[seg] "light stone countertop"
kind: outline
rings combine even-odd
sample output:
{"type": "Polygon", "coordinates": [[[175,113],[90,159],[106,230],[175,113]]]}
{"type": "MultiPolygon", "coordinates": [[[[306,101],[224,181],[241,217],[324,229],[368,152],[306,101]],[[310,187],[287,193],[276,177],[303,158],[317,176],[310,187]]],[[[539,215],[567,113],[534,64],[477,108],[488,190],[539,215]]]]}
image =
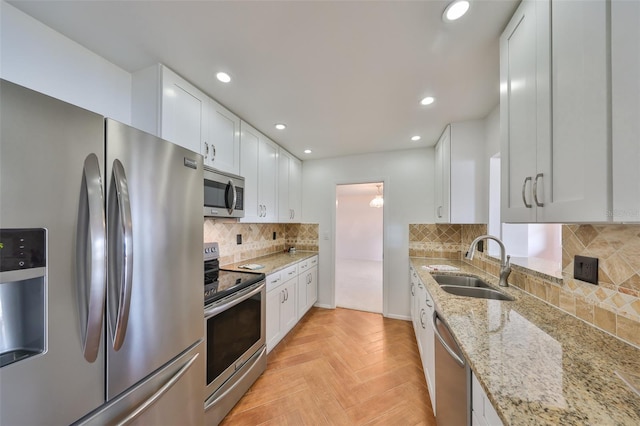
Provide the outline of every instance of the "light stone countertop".
{"type": "Polygon", "coordinates": [[[306,251],[298,251],[295,253],[291,253],[285,252],[272,254],[260,257],[249,259],[241,262],[219,266],[222,269],[263,273],[268,275],[281,270],[289,266],[314,256],[318,255],[318,252],[306,251]],[[239,268],[240,265],[250,264],[251,263],[259,264],[264,266],[264,268],[253,270],[239,268]]]}
{"type": "Polygon", "coordinates": [[[640,375],[640,350],[541,301],[515,287],[498,288],[497,279],[463,262],[440,259],[410,258],[410,262],[431,295],[438,311],[448,325],[471,367],[503,422],[508,425],[640,425],[640,396],[631,390],[615,372],[640,375]],[[502,301],[456,296],[444,292],[423,266],[436,264],[460,267],[460,272],[436,272],[442,274],[477,276],[487,281],[496,288],[515,297],[515,301],[502,301]]]}

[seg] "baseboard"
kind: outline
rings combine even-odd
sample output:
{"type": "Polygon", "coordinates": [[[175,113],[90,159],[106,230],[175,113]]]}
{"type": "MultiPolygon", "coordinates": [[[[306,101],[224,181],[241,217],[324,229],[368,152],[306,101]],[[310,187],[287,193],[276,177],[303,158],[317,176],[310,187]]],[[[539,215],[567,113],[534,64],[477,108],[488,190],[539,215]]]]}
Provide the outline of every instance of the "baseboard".
{"type": "Polygon", "coordinates": [[[390,315],[385,315],[386,318],[402,320],[407,321],[411,321],[411,317],[410,316],[398,315],[392,314],[388,314],[390,315]]]}
{"type": "Polygon", "coordinates": [[[312,306],[327,309],[335,309],[335,306],[328,305],[324,304],[317,304],[317,303],[312,306]]]}

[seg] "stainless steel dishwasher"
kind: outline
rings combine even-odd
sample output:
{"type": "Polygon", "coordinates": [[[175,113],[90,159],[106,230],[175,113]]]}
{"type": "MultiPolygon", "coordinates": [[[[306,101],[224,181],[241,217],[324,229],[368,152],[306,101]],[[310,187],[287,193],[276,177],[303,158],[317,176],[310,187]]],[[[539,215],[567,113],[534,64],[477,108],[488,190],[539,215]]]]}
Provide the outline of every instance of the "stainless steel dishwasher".
{"type": "Polygon", "coordinates": [[[433,312],[433,325],[435,337],[435,358],[436,420],[438,426],[471,426],[471,379],[470,368],[447,326],[438,315],[437,311],[433,312]]]}

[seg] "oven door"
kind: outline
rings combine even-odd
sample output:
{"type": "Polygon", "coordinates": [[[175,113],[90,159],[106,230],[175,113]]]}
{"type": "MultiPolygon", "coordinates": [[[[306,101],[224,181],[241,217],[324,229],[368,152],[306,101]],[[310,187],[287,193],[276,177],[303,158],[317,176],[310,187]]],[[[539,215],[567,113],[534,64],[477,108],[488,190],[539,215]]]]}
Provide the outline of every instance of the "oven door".
{"type": "Polygon", "coordinates": [[[206,398],[212,394],[266,344],[265,328],[266,316],[266,288],[265,281],[263,280],[231,295],[205,306],[206,352],[206,398]]]}

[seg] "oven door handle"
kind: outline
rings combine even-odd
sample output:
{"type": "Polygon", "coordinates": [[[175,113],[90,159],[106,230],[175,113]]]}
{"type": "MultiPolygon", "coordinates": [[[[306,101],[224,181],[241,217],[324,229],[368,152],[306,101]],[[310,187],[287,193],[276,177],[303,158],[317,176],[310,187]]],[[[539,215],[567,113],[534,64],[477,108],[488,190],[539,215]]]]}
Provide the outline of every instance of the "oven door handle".
{"type": "MultiPolygon", "coordinates": [[[[220,305],[216,305],[209,307],[205,307],[204,315],[206,320],[208,319],[252,297],[256,294],[262,291],[265,287],[264,280],[256,285],[252,290],[244,294],[232,299],[226,303],[220,305]]],[[[251,289],[251,287],[248,288],[251,289]]]]}

